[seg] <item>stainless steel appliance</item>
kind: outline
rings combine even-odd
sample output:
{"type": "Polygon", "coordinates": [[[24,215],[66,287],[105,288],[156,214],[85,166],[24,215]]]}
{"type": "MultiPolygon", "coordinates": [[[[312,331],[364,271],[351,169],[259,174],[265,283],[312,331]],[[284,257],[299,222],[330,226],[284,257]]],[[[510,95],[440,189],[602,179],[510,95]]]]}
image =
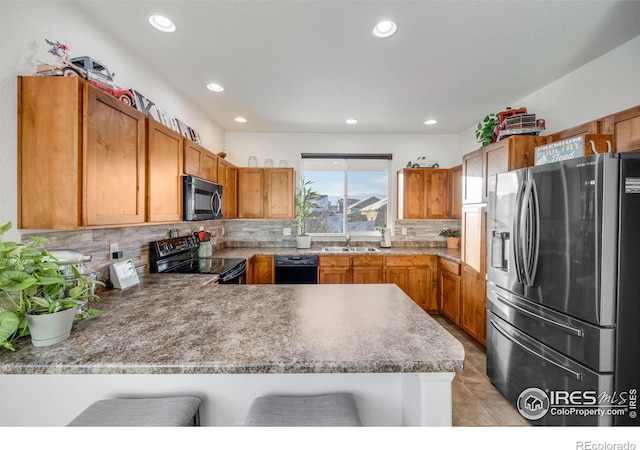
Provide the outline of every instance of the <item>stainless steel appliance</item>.
{"type": "Polygon", "coordinates": [[[318,255],[276,255],[274,258],[274,272],[275,284],[318,284],[318,255]]]}
{"type": "Polygon", "coordinates": [[[190,221],[208,220],[222,218],[222,198],[223,190],[222,186],[193,176],[183,176],[183,220],[190,221]]]}
{"type": "Polygon", "coordinates": [[[150,243],[150,272],[155,273],[178,274],[190,274],[197,273],[209,276],[203,284],[213,283],[218,284],[246,284],[246,260],[241,258],[198,258],[198,248],[200,244],[194,235],[175,238],[170,238],[150,243]]]}
{"type": "Polygon", "coordinates": [[[523,169],[494,176],[490,179],[488,213],[487,331],[487,374],[492,382],[533,424],[554,425],[640,425],[636,410],[636,397],[640,384],[640,234],[640,154],[601,154],[523,169]]]}

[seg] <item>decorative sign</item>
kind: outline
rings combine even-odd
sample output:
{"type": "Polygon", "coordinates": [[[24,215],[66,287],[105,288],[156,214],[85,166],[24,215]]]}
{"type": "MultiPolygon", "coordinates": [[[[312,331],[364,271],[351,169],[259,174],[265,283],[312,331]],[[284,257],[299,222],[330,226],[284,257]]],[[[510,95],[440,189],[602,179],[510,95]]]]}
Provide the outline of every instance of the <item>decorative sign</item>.
{"type": "Polygon", "coordinates": [[[556,142],[547,145],[535,147],[535,165],[540,165],[574,158],[584,156],[594,155],[600,153],[610,153],[616,151],[612,147],[613,135],[609,134],[586,134],[556,142]]]}
{"type": "Polygon", "coordinates": [[[580,157],[584,155],[584,136],[581,135],[577,137],[568,139],[562,141],[556,142],[542,146],[535,147],[535,165],[540,165],[580,157]]]}

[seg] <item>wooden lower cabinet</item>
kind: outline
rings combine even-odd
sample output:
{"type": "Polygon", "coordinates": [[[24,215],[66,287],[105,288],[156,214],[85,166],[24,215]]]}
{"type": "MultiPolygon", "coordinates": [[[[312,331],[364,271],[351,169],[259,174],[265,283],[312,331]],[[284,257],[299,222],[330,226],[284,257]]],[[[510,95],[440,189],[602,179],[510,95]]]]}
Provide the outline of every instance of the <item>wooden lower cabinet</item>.
{"type": "Polygon", "coordinates": [[[385,283],[391,283],[395,284],[399,287],[421,307],[428,312],[434,313],[438,313],[437,296],[437,279],[436,256],[432,255],[417,255],[415,256],[386,256],[384,274],[385,283]]]}
{"type": "Polygon", "coordinates": [[[352,257],[352,282],[355,284],[370,284],[383,283],[384,281],[383,257],[375,255],[360,255],[352,257]]]}
{"type": "Polygon", "coordinates": [[[447,317],[457,325],[460,324],[461,296],[461,264],[439,257],[438,260],[438,304],[440,312],[447,317]]]}
{"type": "Polygon", "coordinates": [[[484,278],[484,274],[479,273],[470,266],[463,263],[461,280],[462,284],[462,296],[459,326],[467,333],[483,345],[486,345],[486,282],[484,278]]]}
{"type": "Polygon", "coordinates": [[[259,254],[252,257],[248,262],[247,277],[247,284],[274,284],[275,281],[274,276],[274,255],[263,255],[259,254]]]}
{"type": "Polygon", "coordinates": [[[319,256],[319,284],[352,284],[351,256],[319,256]]]}

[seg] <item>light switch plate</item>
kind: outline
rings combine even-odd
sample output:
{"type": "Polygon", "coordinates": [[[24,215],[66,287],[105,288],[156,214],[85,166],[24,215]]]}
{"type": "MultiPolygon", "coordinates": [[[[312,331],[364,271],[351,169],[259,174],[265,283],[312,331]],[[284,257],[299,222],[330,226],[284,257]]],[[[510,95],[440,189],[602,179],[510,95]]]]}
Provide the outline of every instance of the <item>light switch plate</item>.
{"type": "Polygon", "coordinates": [[[402,227],[401,232],[403,236],[406,236],[407,234],[407,229],[406,227],[402,227]]]}
{"type": "Polygon", "coordinates": [[[291,229],[290,227],[287,227],[283,228],[283,235],[286,236],[290,236],[291,234],[291,229]]]}

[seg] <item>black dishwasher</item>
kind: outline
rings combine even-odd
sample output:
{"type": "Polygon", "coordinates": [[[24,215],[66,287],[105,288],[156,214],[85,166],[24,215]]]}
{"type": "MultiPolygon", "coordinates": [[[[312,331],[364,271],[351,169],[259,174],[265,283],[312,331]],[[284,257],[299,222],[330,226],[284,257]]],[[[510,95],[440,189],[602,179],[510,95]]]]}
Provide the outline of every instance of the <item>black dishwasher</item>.
{"type": "Polygon", "coordinates": [[[276,255],[274,259],[275,273],[275,284],[318,284],[318,255],[276,255]]]}

